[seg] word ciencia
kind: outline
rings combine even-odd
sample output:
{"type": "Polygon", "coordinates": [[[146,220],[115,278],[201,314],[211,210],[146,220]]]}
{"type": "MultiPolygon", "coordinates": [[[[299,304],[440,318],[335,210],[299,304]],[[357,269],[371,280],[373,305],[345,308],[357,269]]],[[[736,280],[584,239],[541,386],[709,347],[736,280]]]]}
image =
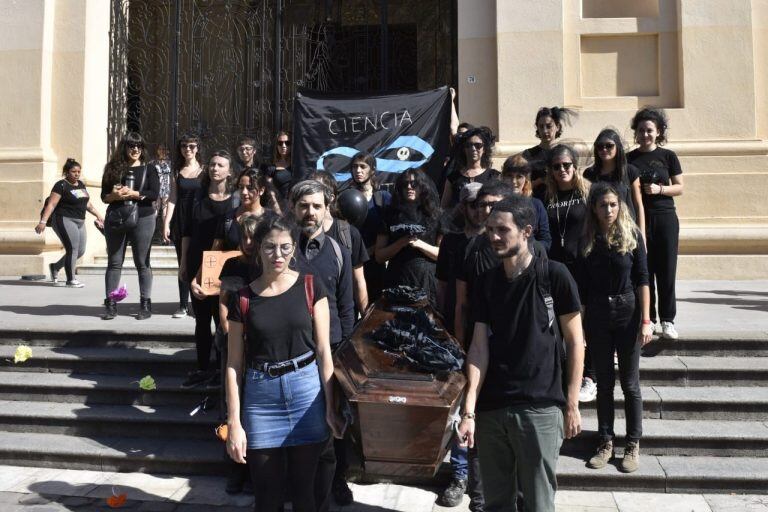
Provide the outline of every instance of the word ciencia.
{"type": "Polygon", "coordinates": [[[328,130],[330,134],[335,135],[353,133],[362,133],[366,131],[376,131],[382,129],[387,130],[399,127],[405,124],[412,124],[411,114],[405,109],[399,112],[384,111],[380,113],[374,112],[370,114],[360,115],[348,115],[332,119],[328,121],[328,130]]]}

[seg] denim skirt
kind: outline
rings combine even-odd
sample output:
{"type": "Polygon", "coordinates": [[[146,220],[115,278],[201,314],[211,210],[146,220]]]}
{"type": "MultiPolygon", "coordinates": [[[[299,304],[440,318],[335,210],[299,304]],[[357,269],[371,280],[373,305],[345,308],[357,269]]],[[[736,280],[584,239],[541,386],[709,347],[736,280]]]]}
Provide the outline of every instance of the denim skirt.
{"type": "Polygon", "coordinates": [[[242,422],[247,438],[247,449],[255,449],[285,447],[319,443],[328,439],[329,431],[325,416],[325,401],[324,392],[321,386],[317,362],[313,362],[304,367],[278,377],[270,377],[267,373],[250,368],[246,370],[242,411],[242,422]]]}

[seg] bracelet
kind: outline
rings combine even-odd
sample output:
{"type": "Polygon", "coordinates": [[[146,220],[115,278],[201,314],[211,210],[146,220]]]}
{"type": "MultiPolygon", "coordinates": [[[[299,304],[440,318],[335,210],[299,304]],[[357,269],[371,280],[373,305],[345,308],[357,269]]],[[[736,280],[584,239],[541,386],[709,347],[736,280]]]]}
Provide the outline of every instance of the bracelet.
{"type": "Polygon", "coordinates": [[[475,413],[470,412],[466,412],[460,416],[463,419],[467,419],[474,420],[475,418],[475,413]]]}
{"type": "Polygon", "coordinates": [[[47,224],[47,221],[41,220],[40,221],[38,224],[47,224]]]}
{"type": "Polygon", "coordinates": [[[660,186],[660,190],[659,195],[663,195],[664,189],[664,188],[661,184],[660,186]]]}
{"type": "Polygon", "coordinates": [[[641,321],[642,325],[650,325],[651,323],[652,322],[648,319],[644,319],[641,321]]]}

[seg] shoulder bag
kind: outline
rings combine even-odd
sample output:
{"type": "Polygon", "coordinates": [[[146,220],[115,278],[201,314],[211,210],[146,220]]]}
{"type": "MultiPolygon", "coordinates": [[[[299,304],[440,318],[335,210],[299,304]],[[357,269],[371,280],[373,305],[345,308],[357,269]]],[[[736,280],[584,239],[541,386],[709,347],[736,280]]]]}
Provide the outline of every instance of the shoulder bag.
{"type": "MultiPolygon", "coordinates": [[[[119,233],[125,233],[135,228],[138,223],[138,206],[137,201],[125,201],[121,204],[108,209],[104,222],[105,229],[119,233]]],[[[146,166],[143,167],[138,193],[144,188],[146,180],[146,166]]]]}

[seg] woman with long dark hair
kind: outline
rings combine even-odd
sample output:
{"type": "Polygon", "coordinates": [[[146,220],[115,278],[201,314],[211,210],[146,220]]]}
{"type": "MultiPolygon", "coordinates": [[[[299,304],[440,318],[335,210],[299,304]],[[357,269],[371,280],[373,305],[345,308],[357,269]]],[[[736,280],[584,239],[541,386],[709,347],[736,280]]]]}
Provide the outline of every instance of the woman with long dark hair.
{"type": "Polygon", "coordinates": [[[458,202],[460,190],[467,184],[473,182],[486,183],[499,178],[500,173],[491,167],[492,163],[492,156],[495,138],[491,130],[487,126],[468,129],[462,136],[457,138],[457,143],[461,143],[461,148],[457,154],[457,169],[448,176],[444,187],[440,206],[445,209],[455,206],[458,202]]]}
{"type": "Polygon", "coordinates": [[[317,511],[314,493],[316,468],[330,432],[337,438],[341,438],[340,421],[335,412],[332,381],[333,367],[330,345],[330,320],[327,296],[320,277],[306,275],[296,270],[294,254],[298,244],[298,229],[293,222],[269,213],[256,229],[253,241],[254,264],[260,269],[260,276],[232,298],[229,309],[228,361],[226,372],[227,403],[229,432],[226,450],[234,461],[249,466],[255,494],[254,511],[271,512],[279,509],[286,498],[292,502],[292,510],[299,512],[317,511]]]}
{"type": "Polygon", "coordinates": [[[289,132],[280,130],[275,137],[273,148],[271,161],[262,165],[262,172],[264,172],[279,193],[281,200],[287,200],[288,196],[293,180],[291,168],[291,136],[289,132]]]}
{"type": "Polygon", "coordinates": [[[76,261],[85,253],[87,238],[84,219],[86,210],[96,217],[96,225],[103,228],[103,219],[100,214],[91,203],[89,194],[85,185],[80,179],[82,170],[80,164],[72,158],[68,158],[63,167],[63,178],[54,184],[45,207],[42,212],[40,221],[35,228],[36,233],[42,234],[49,220],[52,228],[61,241],[66,253],[58,261],[49,264],[49,270],[51,281],[55,286],[59,284],[57,277],[60,270],[64,267],[66,275],[66,286],[70,288],[80,288],[85,286],[75,278],[76,261]]]}
{"type": "MultiPolygon", "coordinates": [[[[201,185],[206,194],[194,202],[190,218],[190,240],[183,258],[185,263],[184,276],[191,282],[192,306],[195,316],[195,336],[197,355],[197,370],[190,372],[182,387],[188,388],[200,385],[207,381],[213,387],[220,384],[219,365],[211,368],[210,361],[213,338],[211,327],[212,320],[216,329],[219,325],[218,296],[207,296],[200,285],[198,274],[200,270],[204,251],[213,250],[220,224],[226,216],[231,214],[237,207],[236,199],[233,193],[232,158],[227,150],[218,150],[211,154],[206,171],[202,176],[201,185]]],[[[220,352],[215,350],[217,363],[220,363],[220,352]]]]}
{"type": "Polygon", "coordinates": [[[136,318],[140,320],[151,317],[152,270],[150,264],[150,254],[152,238],[155,230],[156,212],[154,206],[159,194],[160,184],[157,172],[153,169],[148,169],[145,145],[142,136],[135,132],[128,132],[121,140],[105,167],[102,179],[101,200],[108,204],[105,227],[105,234],[108,257],[108,265],[105,277],[105,313],[101,319],[108,320],[115,318],[117,314],[117,304],[110,294],[118,288],[127,244],[131,244],[134,262],[137,270],[140,294],[140,310],[136,318]],[[111,211],[130,206],[133,201],[137,206],[138,220],[135,226],[125,229],[113,226],[108,221],[111,211]]]}
{"type": "Polygon", "coordinates": [[[424,289],[433,305],[437,307],[437,283],[435,273],[440,241],[442,237],[438,232],[440,211],[434,186],[422,169],[409,169],[398,176],[395,182],[395,190],[390,207],[386,211],[376,239],[375,258],[381,264],[388,262],[384,282],[385,288],[401,285],[405,285],[424,289]]]}
{"type": "Polygon", "coordinates": [[[242,219],[248,216],[260,219],[270,208],[263,206],[264,203],[272,205],[272,197],[264,198],[272,188],[267,178],[259,171],[253,168],[247,168],[238,174],[236,181],[236,193],[239,199],[239,206],[225,215],[217,229],[213,250],[236,250],[240,245],[241,232],[239,225],[242,219]]]}
{"type": "Polygon", "coordinates": [[[679,222],[673,198],[682,195],[684,186],[680,161],[673,151],[660,147],[667,142],[668,121],[663,110],[646,108],[637,112],[630,123],[639,147],[627,154],[627,160],[638,168],[642,186],[645,221],[650,293],[650,317],[655,330],[659,330],[658,319],[662,336],[669,339],[678,339],[678,334],[674,325],[676,314],[676,298],[675,287],[679,242],[679,222]]]}
{"type": "Polygon", "coordinates": [[[604,467],[613,456],[614,418],[614,389],[615,385],[614,352],[618,357],[619,378],[625,401],[626,435],[625,451],[619,469],[624,472],[635,472],[639,464],[639,443],[642,432],[643,407],[639,381],[639,363],[641,347],[650,341],[653,332],[649,316],[649,295],[646,253],[641,234],[629,214],[627,206],[621,199],[618,187],[609,182],[598,182],[592,188],[588,197],[588,211],[583,248],[580,252],[577,274],[584,317],[586,340],[597,376],[597,402],[599,446],[587,466],[597,469],[604,467]]]}
{"type": "Polygon", "coordinates": [[[626,204],[633,219],[638,224],[641,233],[645,236],[645,216],[642,201],[642,196],[638,170],[634,165],[628,163],[623,142],[617,131],[611,128],[606,128],[600,132],[595,140],[593,147],[594,165],[584,170],[584,177],[593,183],[600,181],[607,181],[613,183],[620,192],[622,201],[626,204]]]}
{"type": "Polygon", "coordinates": [[[177,141],[173,164],[173,176],[170,182],[170,192],[164,219],[163,240],[174,245],[180,270],[178,278],[179,298],[179,308],[173,313],[172,318],[182,318],[187,316],[189,307],[189,282],[180,275],[185,263],[182,256],[190,239],[190,218],[193,204],[196,197],[200,195],[203,170],[202,149],[199,137],[193,134],[185,134],[177,141]]]}
{"type": "Polygon", "coordinates": [[[386,266],[376,260],[375,255],[376,240],[386,208],[391,204],[392,195],[381,187],[379,182],[376,178],[376,158],[370,153],[361,152],[354,156],[351,161],[350,171],[351,177],[351,186],[362,192],[368,201],[368,211],[365,221],[359,229],[370,259],[364,264],[364,274],[370,303],[378,299],[382,291],[386,266]]]}

